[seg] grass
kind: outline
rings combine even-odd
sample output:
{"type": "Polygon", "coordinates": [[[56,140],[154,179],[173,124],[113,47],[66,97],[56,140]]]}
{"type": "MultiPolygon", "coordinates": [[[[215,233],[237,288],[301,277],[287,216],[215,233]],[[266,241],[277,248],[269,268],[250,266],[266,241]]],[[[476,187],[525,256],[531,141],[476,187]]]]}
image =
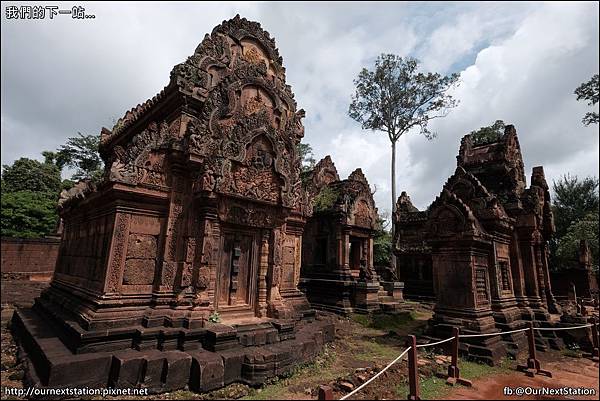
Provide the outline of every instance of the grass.
{"type": "Polygon", "coordinates": [[[574,358],[581,358],[583,357],[583,353],[579,350],[565,349],[561,351],[562,355],[574,358]]]}
{"type": "MultiPolygon", "coordinates": [[[[472,380],[486,376],[512,372],[510,369],[511,362],[507,359],[503,359],[499,365],[494,367],[466,360],[461,358],[459,361],[460,376],[465,379],[472,380]]],[[[437,399],[445,396],[451,391],[452,387],[447,385],[445,379],[437,377],[434,375],[426,378],[421,377],[419,382],[420,386],[420,397],[425,400],[430,399],[437,399]]],[[[408,383],[404,383],[396,387],[396,393],[399,398],[403,399],[409,394],[409,387],[408,383]]],[[[440,369],[436,366],[434,366],[435,371],[440,369]]]]}
{"type": "Polygon", "coordinates": [[[354,314],[350,315],[351,319],[365,327],[380,330],[390,331],[391,330],[399,330],[405,328],[407,324],[418,319],[418,314],[413,311],[405,312],[398,314],[380,314],[368,315],[354,314]]]}
{"type": "Polygon", "coordinates": [[[395,359],[402,351],[397,347],[380,343],[373,340],[368,341],[364,341],[360,343],[361,347],[359,352],[355,354],[355,358],[362,361],[373,361],[374,358],[380,359],[391,360],[395,359]]]}

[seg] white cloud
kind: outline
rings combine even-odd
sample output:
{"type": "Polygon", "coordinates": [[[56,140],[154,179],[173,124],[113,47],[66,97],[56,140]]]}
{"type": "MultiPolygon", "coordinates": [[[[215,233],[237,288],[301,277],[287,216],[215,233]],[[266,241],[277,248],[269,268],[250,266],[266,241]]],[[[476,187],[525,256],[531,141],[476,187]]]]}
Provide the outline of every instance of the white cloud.
{"type": "Polygon", "coordinates": [[[544,164],[549,182],[566,172],[598,175],[598,127],[582,127],[581,118],[589,108],[576,100],[572,90],[598,72],[598,4],[476,3],[200,3],[106,4],[97,2],[82,4],[98,16],[92,22],[67,19],[43,22],[2,20],[2,164],[22,156],[35,157],[43,150],[55,148],[78,131],[95,133],[130,108],[157,93],[167,83],[172,66],[184,60],[214,26],[238,13],[261,23],[275,38],[299,106],[307,110],[305,141],[312,145],[318,158],[331,154],[342,178],[361,166],[372,186],[377,185],[376,201],[381,211],[390,209],[390,146],[385,134],[366,132],[346,115],[355,76],[381,52],[415,56],[423,60],[423,67],[445,73],[462,72],[462,83],[455,93],[461,104],[449,116],[431,125],[440,134],[434,142],[417,135],[406,136],[398,143],[397,172],[398,191],[407,190],[418,207],[426,207],[438,194],[444,181],[454,171],[460,138],[466,133],[500,118],[517,126],[528,173],[534,165],[544,164]]]}

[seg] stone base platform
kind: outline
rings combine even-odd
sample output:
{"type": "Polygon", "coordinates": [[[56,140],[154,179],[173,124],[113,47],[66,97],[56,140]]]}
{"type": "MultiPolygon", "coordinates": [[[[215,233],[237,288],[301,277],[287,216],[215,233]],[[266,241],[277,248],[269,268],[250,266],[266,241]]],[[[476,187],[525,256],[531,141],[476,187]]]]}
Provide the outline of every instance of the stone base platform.
{"type": "Polygon", "coordinates": [[[383,312],[390,313],[400,313],[409,309],[404,302],[402,294],[404,284],[400,282],[366,281],[352,279],[342,279],[323,275],[325,278],[317,277],[301,278],[301,287],[305,292],[312,308],[344,315],[355,313],[360,314],[370,314],[383,312]]]}
{"type": "MultiPolygon", "coordinates": [[[[219,324],[208,324],[184,342],[172,341],[172,347],[150,348],[139,347],[116,350],[79,353],[73,353],[60,339],[58,326],[32,309],[17,309],[12,317],[11,328],[20,347],[22,356],[28,366],[27,381],[38,387],[89,387],[148,388],[149,392],[163,392],[186,388],[199,392],[214,390],[234,382],[239,382],[254,386],[260,385],[267,379],[287,372],[300,363],[308,362],[319,353],[327,342],[333,341],[335,334],[334,324],[318,317],[311,321],[275,321],[247,326],[230,326],[219,324]]],[[[180,338],[186,334],[182,332],[175,336],[180,338]]]]}

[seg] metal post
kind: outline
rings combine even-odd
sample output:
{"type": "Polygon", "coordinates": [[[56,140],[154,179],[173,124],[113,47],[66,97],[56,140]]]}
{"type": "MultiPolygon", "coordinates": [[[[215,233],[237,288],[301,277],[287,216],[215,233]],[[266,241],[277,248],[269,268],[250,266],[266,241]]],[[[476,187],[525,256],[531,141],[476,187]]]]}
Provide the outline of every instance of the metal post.
{"type": "Polygon", "coordinates": [[[419,387],[419,379],[417,363],[417,355],[416,338],[413,334],[408,336],[407,346],[411,347],[408,353],[409,357],[408,359],[409,377],[409,390],[410,392],[407,399],[410,400],[420,400],[419,387]]]}
{"type": "Polygon", "coordinates": [[[448,375],[446,380],[446,384],[453,385],[458,382],[460,384],[471,387],[472,386],[472,382],[466,379],[460,378],[460,372],[458,366],[459,338],[459,327],[453,327],[453,334],[454,338],[452,344],[452,348],[451,363],[448,369],[448,375]]]}
{"type": "Polygon", "coordinates": [[[592,352],[592,360],[596,362],[598,362],[600,357],[599,350],[599,342],[600,344],[599,333],[596,319],[597,318],[593,317],[589,320],[592,325],[592,343],[593,347],[592,352]]]}
{"type": "Polygon", "coordinates": [[[332,388],[328,386],[320,385],[318,391],[318,400],[333,400],[333,393],[332,388]]]}
{"type": "Polygon", "coordinates": [[[540,363],[536,356],[536,352],[534,331],[533,322],[529,322],[529,329],[527,332],[528,340],[529,356],[527,361],[527,365],[518,365],[517,369],[526,373],[527,376],[534,377],[535,374],[542,374],[552,378],[552,373],[546,370],[541,369],[540,363]]]}

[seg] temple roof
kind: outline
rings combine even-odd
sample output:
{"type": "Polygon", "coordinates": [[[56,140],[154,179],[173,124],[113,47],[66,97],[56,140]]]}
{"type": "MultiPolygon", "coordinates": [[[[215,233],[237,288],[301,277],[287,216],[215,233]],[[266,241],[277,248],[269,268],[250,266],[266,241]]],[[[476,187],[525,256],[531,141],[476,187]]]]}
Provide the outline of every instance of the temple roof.
{"type": "MultiPolygon", "coordinates": [[[[195,85],[200,84],[198,77],[184,75],[189,73],[189,66],[198,67],[203,67],[202,62],[215,55],[215,42],[218,37],[227,35],[233,39],[239,41],[245,38],[250,38],[258,42],[262,48],[267,52],[272,62],[279,73],[284,77],[285,69],[282,65],[283,61],[275,44],[275,40],[271,38],[269,32],[263,29],[259,23],[242,18],[239,14],[229,20],[225,20],[213,29],[211,34],[205,36],[201,43],[197,46],[193,55],[184,62],[174,66],[171,72],[169,83],[158,94],[130,109],[114,125],[111,130],[105,127],[101,129],[100,145],[105,146],[123,133],[137,121],[147,114],[166,97],[166,94],[182,85],[181,80],[192,80],[195,85]]],[[[292,90],[287,86],[288,95],[293,98],[292,90]]]]}

